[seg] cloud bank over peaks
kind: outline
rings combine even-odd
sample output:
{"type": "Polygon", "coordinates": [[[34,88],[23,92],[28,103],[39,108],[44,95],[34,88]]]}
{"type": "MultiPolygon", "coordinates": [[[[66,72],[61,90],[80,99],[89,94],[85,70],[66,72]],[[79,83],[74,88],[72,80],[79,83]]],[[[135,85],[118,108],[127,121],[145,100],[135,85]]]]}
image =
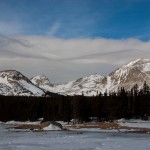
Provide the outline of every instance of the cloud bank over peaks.
{"type": "MultiPolygon", "coordinates": [[[[7,69],[16,69],[22,72],[27,74],[27,76],[31,77],[31,75],[37,75],[42,73],[49,77],[51,81],[57,83],[61,83],[91,74],[98,73],[102,75],[105,75],[116,68],[134,59],[141,58],[150,58],[150,51],[149,53],[150,41],[144,42],[137,39],[123,39],[117,40],[101,38],[93,39],[88,38],[82,39],[59,39],[51,37],[39,36],[2,36],[1,34],[0,39],[0,70],[7,69]]],[[[56,33],[60,25],[54,25],[54,27],[51,31],[51,35],[56,33]]]]}

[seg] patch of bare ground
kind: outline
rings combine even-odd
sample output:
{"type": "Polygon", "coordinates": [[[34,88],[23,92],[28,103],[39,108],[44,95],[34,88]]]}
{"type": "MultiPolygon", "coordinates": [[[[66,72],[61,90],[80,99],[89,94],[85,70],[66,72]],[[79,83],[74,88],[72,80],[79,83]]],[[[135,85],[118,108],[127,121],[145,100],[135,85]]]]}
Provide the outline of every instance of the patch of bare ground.
{"type": "Polygon", "coordinates": [[[150,128],[144,128],[132,127],[122,126],[115,122],[100,122],[92,124],[88,123],[90,124],[85,123],[84,125],[84,123],[82,124],[69,125],[69,128],[79,129],[86,128],[98,128],[104,130],[119,130],[117,131],[121,132],[121,130],[125,130],[131,132],[137,132],[146,133],[150,133],[150,128]]]}
{"type": "Polygon", "coordinates": [[[24,124],[16,126],[15,129],[24,129],[37,130],[44,130],[42,129],[50,125],[51,124],[52,124],[60,128],[61,130],[63,128],[61,124],[56,122],[48,121],[44,122],[43,122],[39,124],[34,125],[32,124],[24,124]]]}
{"type": "Polygon", "coordinates": [[[32,124],[25,124],[16,126],[15,129],[25,129],[36,130],[34,129],[38,130],[41,130],[46,127],[50,125],[51,122],[49,121],[44,122],[39,124],[34,125],[32,124]]]}
{"type": "Polygon", "coordinates": [[[37,129],[38,130],[42,130],[42,129],[41,125],[37,125],[27,124],[22,124],[24,125],[19,125],[14,128],[17,129],[28,129],[33,130],[37,129]]]}

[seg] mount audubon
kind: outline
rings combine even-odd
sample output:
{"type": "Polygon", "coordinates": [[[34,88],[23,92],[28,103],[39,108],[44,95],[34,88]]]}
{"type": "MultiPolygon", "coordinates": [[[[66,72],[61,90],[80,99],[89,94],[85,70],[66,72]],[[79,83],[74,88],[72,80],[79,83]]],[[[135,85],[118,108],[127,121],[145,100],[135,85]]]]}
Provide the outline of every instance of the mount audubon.
{"type": "Polygon", "coordinates": [[[51,84],[48,78],[44,75],[39,75],[35,77],[34,76],[31,80],[29,79],[19,72],[15,70],[10,70],[0,71],[0,95],[8,95],[29,96],[45,96],[48,91],[49,95],[53,94],[51,93],[56,93],[64,95],[76,95],[95,96],[99,94],[101,91],[102,95],[105,92],[117,92],[119,88],[123,87],[126,89],[124,90],[129,90],[136,84],[138,85],[139,89],[143,87],[143,84],[146,80],[146,82],[150,87],[150,60],[148,59],[137,59],[117,69],[112,72],[107,76],[102,76],[98,74],[91,75],[86,77],[80,78],[74,81],[71,81],[66,84],[57,85],[55,84],[51,84]]]}

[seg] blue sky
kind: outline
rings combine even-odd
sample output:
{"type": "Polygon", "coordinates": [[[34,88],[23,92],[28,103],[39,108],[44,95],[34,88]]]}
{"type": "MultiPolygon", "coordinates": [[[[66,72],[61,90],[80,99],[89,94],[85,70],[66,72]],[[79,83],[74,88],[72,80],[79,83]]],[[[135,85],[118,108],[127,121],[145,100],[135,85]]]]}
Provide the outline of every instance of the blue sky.
{"type": "Polygon", "coordinates": [[[68,38],[66,39],[75,38],[107,38],[116,39],[137,38],[144,41],[150,39],[150,0],[0,0],[0,33],[4,35],[42,35],[50,36],[58,38],[68,38]]]}

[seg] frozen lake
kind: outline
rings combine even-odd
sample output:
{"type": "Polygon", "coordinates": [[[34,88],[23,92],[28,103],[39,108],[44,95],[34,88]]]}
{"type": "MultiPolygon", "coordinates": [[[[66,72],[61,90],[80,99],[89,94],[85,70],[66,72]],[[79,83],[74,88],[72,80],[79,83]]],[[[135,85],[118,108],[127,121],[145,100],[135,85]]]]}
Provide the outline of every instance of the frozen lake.
{"type": "Polygon", "coordinates": [[[61,150],[113,150],[149,150],[150,148],[150,135],[148,134],[127,133],[113,132],[104,132],[84,131],[46,131],[42,132],[24,131],[26,132],[21,131],[17,132],[13,130],[8,129],[8,125],[6,125],[0,124],[0,150],[61,150]]]}

